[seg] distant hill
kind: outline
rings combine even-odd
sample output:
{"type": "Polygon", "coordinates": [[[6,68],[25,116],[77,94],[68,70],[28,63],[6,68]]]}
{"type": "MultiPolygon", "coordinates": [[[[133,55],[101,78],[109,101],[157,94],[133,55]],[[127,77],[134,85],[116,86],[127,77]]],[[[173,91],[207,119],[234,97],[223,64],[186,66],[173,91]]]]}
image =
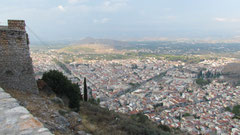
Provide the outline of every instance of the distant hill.
{"type": "Polygon", "coordinates": [[[108,39],[96,39],[88,37],[88,38],[83,39],[79,41],[74,42],[74,43],[69,46],[67,46],[61,49],[59,49],[59,52],[71,53],[78,54],[95,54],[112,53],[122,53],[122,51],[119,51],[119,48],[126,46],[130,46],[129,45],[127,42],[114,40],[108,39]]]}
{"type": "Polygon", "coordinates": [[[228,64],[224,67],[223,72],[226,74],[240,74],[240,63],[230,63],[228,64]]]}
{"type": "Polygon", "coordinates": [[[97,39],[89,37],[83,39],[79,41],[78,41],[75,43],[73,44],[98,44],[111,46],[116,47],[124,46],[128,46],[129,44],[128,42],[115,40],[109,39],[97,39]]]}
{"type": "Polygon", "coordinates": [[[240,85],[240,63],[231,63],[227,64],[224,68],[222,72],[226,80],[236,85],[240,85]]]}
{"type": "Polygon", "coordinates": [[[115,51],[115,50],[112,46],[101,44],[76,44],[78,45],[73,45],[65,47],[61,49],[59,49],[59,52],[71,53],[78,54],[97,54],[110,53],[114,53],[115,51]]]}

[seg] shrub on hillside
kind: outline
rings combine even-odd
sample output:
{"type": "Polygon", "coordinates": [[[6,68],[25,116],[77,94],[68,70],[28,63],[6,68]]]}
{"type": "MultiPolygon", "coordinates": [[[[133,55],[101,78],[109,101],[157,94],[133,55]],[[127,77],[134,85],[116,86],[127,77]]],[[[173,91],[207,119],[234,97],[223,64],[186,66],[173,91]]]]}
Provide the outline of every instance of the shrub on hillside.
{"type": "Polygon", "coordinates": [[[202,78],[198,78],[197,80],[196,78],[196,83],[201,86],[204,86],[209,84],[210,83],[212,82],[210,80],[206,80],[202,78]]]}
{"type": "Polygon", "coordinates": [[[79,103],[82,98],[78,84],[74,84],[65,76],[60,72],[56,70],[51,70],[49,71],[44,73],[42,79],[43,80],[49,85],[56,94],[60,97],[64,96],[68,97],[69,101],[69,107],[72,108],[76,109],[78,112],[79,108],[79,103]]]}
{"type": "Polygon", "coordinates": [[[161,125],[157,126],[164,131],[169,132],[171,132],[171,128],[166,125],[159,124],[161,125]]]}
{"type": "Polygon", "coordinates": [[[131,119],[135,120],[136,121],[141,123],[145,123],[148,119],[149,118],[145,115],[141,113],[139,113],[137,114],[131,115],[131,119]]]}
{"type": "Polygon", "coordinates": [[[167,135],[169,133],[167,133],[161,129],[156,126],[153,125],[150,121],[146,121],[145,123],[138,122],[134,120],[130,119],[124,119],[119,122],[119,128],[124,131],[128,133],[128,134],[135,135],[159,135],[159,134],[163,135],[167,135]]]}

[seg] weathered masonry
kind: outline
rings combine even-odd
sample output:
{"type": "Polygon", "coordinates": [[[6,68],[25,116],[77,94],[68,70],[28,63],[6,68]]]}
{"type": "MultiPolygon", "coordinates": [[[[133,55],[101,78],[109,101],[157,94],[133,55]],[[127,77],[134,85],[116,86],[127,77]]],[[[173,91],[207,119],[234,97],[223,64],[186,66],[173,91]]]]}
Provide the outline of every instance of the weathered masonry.
{"type": "Polygon", "coordinates": [[[31,114],[30,113],[27,109],[22,106],[20,106],[17,100],[13,98],[1,88],[0,89],[0,135],[53,135],[48,129],[44,127],[43,123],[42,123],[35,117],[31,114]]]}
{"type": "Polygon", "coordinates": [[[8,20],[8,26],[0,26],[0,86],[4,88],[5,89],[18,90],[27,91],[35,93],[38,93],[38,91],[34,75],[32,63],[32,59],[30,57],[28,36],[25,29],[25,21],[21,20],[8,20]]]}

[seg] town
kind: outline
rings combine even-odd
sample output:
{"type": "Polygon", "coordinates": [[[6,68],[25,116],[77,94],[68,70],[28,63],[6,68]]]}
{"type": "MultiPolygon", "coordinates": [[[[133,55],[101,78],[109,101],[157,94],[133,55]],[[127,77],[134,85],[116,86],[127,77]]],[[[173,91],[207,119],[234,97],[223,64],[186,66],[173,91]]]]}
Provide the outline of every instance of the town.
{"type": "Polygon", "coordinates": [[[232,134],[240,132],[240,123],[239,119],[233,119],[234,115],[232,112],[226,110],[225,108],[240,104],[240,87],[230,85],[225,81],[218,81],[225,77],[220,74],[226,64],[234,62],[235,58],[229,58],[221,57],[217,59],[204,60],[198,63],[187,63],[180,61],[172,61],[164,59],[157,59],[153,57],[149,57],[145,59],[99,60],[88,60],[74,61],[68,64],[63,62],[63,56],[55,50],[47,50],[43,51],[33,51],[31,55],[33,59],[34,70],[36,75],[36,79],[40,79],[42,74],[47,71],[55,69],[62,72],[75,83],[78,83],[82,89],[83,78],[86,77],[90,91],[92,97],[100,100],[100,106],[122,113],[131,114],[143,113],[150,119],[160,124],[167,125],[171,127],[178,128],[191,134],[208,134],[212,133],[223,134],[232,134]],[[212,81],[205,85],[200,85],[195,82],[198,76],[200,70],[204,73],[209,72],[214,74],[219,73],[219,76],[210,80],[212,81]]]}

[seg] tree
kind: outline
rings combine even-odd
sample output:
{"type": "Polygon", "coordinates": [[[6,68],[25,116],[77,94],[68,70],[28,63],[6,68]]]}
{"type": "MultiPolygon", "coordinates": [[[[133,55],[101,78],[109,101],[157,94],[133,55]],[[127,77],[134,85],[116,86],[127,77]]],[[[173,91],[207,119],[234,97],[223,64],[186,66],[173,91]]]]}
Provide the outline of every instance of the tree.
{"type": "Polygon", "coordinates": [[[133,69],[138,69],[138,65],[136,64],[132,64],[131,67],[133,69]]]}
{"type": "Polygon", "coordinates": [[[84,78],[84,101],[87,101],[88,100],[88,96],[87,87],[86,78],[84,78]]]}
{"type": "Polygon", "coordinates": [[[203,77],[203,75],[202,70],[198,73],[197,77],[198,79],[203,77]]]}
{"type": "Polygon", "coordinates": [[[212,73],[209,71],[207,71],[205,75],[206,77],[207,78],[208,78],[212,77],[212,73]]]}
{"type": "Polygon", "coordinates": [[[240,116],[240,105],[235,105],[232,110],[232,114],[233,112],[236,116],[240,116]]]}
{"type": "Polygon", "coordinates": [[[80,91],[79,85],[78,84],[74,84],[65,76],[60,72],[56,70],[51,70],[49,71],[44,73],[42,79],[43,80],[48,84],[57,95],[57,96],[62,97],[66,96],[69,100],[69,107],[75,109],[77,110],[75,111],[79,111],[79,107],[80,105],[79,103],[82,98],[80,91]]]}
{"type": "Polygon", "coordinates": [[[210,80],[206,80],[202,78],[198,78],[200,79],[196,79],[196,83],[199,85],[204,86],[212,82],[210,80]]]}

